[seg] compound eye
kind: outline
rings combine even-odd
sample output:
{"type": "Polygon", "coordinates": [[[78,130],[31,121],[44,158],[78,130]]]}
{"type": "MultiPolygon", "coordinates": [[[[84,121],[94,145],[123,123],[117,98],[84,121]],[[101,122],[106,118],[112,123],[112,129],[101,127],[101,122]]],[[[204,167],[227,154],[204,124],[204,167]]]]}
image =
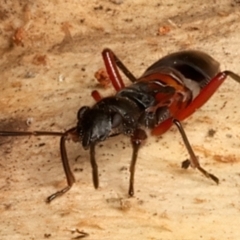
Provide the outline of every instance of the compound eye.
{"type": "Polygon", "coordinates": [[[77,119],[80,120],[81,120],[85,112],[90,109],[89,107],[85,106],[83,107],[81,107],[78,112],[77,115],[77,119]]]}
{"type": "Polygon", "coordinates": [[[122,117],[119,113],[115,113],[112,118],[112,128],[115,128],[119,126],[122,121],[122,117]]]}

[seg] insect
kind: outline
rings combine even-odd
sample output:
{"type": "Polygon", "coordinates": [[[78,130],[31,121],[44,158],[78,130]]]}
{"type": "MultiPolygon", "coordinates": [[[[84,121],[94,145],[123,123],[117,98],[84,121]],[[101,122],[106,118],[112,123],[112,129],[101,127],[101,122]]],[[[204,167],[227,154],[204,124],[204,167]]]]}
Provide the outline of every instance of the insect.
{"type": "Polygon", "coordinates": [[[193,167],[218,184],[218,178],[204,169],[200,164],[194,152],[183,128],[181,122],[204,104],[213,94],[228,76],[240,83],[240,76],[231,71],[220,71],[219,63],[206,53],[192,50],[173,53],[162,58],[150,66],[143,74],[140,78],[136,78],[110,49],[104,49],[102,53],[106,69],[112,84],[117,93],[113,96],[102,98],[98,91],[92,91],[92,97],[97,101],[92,107],[84,106],[79,109],[77,116],[77,125],[63,133],[59,132],[13,132],[1,131],[0,136],[8,136],[45,135],[60,136],[60,149],[62,162],[67,181],[67,186],[48,197],[46,201],[49,203],[55,198],[64,194],[71,188],[75,181],[74,176],[70,168],[66,151],[65,143],[68,138],[76,142],[80,142],[85,150],[89,149],[90,153],[90,161],[92,168],[92,175],[94,187],[98,188],[99,184],[98,173],[98,168],[95,156],[95,148],[96,144],[109,138],[120,134],[124,134],[130,137],[133,151],[130,166],[129,195],[134,196],[134,181],[135,167],[139,150],[143,141],[147,139],[146,128],[151,129],[153,135],[159,135],[164,133],[174,124],[181,134],[184,144],[189,154],[190,158],[182,163],[183,168],[193,167]],[[119,68],[132,83],[126,87],[119,72],[119,68]]]}

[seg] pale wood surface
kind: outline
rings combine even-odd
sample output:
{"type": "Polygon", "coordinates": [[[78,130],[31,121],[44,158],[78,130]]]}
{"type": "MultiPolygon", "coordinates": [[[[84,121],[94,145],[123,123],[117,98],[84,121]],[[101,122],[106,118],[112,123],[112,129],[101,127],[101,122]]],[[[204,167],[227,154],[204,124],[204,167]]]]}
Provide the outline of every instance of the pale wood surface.
{"type": "MultiPolygon", "coordinates": [[[[65,178],[60,160],[59,139],[52,137],[0,138],[0,239],[70,239],[79,235],[74,232],[75,228],[89,233],[88,239],[172,239],[176,240],[205,239],[211,240],[228,239],[240,239],[240,162],[239,85],[228,79],[210,101],[184,123],[189,138],[204,167],[219,177],[220,185],[216,185],[196,171],[190,169],[186,171],[180,168],[180,162],[188,157],[178,132],[173,128],[163,136],[156,138],[150,137],[140,152],[136,171],[135,198],[127,198],[128,180],[128,169],[131,153],[129,139],[121,136],[106,141],[97,151],[98,162],[100,171],[100,187],[96,192],[92,185],[88,152],[84,151],[80,144],[68,143],[68,152],[71,166],[74,170],[77,181],[73,188],[64,196],[47,205],[44,201],[47,196],[65,185],[65,178]],[[209,129],[214,129],[217,133],[212,137],[208,136],[209,129]]],[[[49,1],[1,2],[1,33],[0,37],[1,49],[0,71],[1,75],[0,96],[0,128],[4,130],[47,130],[62,131],[76,125],[76,112],[82,105],[90,105],[94,103],[90,95],[92,90],[98,88],[104,96],[111,94],[112,90],[99,89],[94,79],[94,73],[103,66],[101,51],[104,47],[111,47],[135,75],[139,75],[151,64],[162,56],[171,52],[186,49],[199,49],[209,53],[222,63],[222,69],[232,70],[240,74],[240,24],[240,6],[238,1],[156,1],[131,0],[115,1],[65,1],[59,0],[49,1]],[[20,41],[24,46],[10,46],[12,36],[16,28],[20,28],[20,41]],[[169,26],[171,31],[163,35],[159,34],[159,28],[169,26]],[[46,64],[38,64],[37,56],[45,56],[46,64]],[[30,127],[25,123],[30,119],[30,127]]]]}

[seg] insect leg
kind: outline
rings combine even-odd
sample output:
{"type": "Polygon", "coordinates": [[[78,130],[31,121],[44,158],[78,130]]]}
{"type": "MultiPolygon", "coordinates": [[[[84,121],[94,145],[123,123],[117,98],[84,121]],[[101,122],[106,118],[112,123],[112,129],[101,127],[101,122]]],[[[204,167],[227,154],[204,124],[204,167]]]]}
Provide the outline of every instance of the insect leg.
{"type": "Polygon", "coordinates": [[[173,122],[177,127],[181,135],[186,148],[187,148],[188,152],[190,156],[190,160],[183,162],[183,168],[187,168],[190,164],[193,168],[196,168],[201,172],[208,178],[211,178],[214,182],[218,184],[219,183],[219,179],[215,176],[213,174],[209,173],[204,169],[201,167],[197,157],[194,152],[190,144],[186,134],[184,130],[180,121],[176,119],[173,119],[173,122]]]}
{"type": "Polygon", "coordinates": [[[99,185],[98,172],[98,166],[96,162],[95,155],[95,143],[92,143],[90,146],[90,160],[92,168],[92,175],[93,179],[94,187],[97,189],[99,185]]]}
{"type": "Polygon", "coordinates": [[[136,129],[132,137],[131,138],[131,142],[133,147],[133,151],[132,156],[130,167],[130,174],[129,191],[129,196],[133,196],[134,194],[134,181],[135,167],[137,159],[139,149],[143,140],[145,140],[147,137],[146,133],[144,130],[140,129],[136,129]]]}
{"type": "Polygon", "coordinates": [[[74,128],[69,130],[64,133],[60,132],[50,132],[42,131],[24,132],[12,131],[14,132],[6,131],[0,131],[0,136],[50,136],[61,136],[60,142],[60,146],[61,156],[63,166],[67,181],[68,186],[57,192],[53,194],[46,199],[46,202],[49,203],[57,197],[62,195],[69,190],[75,181],[74,175],[73,174],[70,168],[67,156],[65,142],[69,137],[70,136],[75,141],[77,137],[75,132],[77,128],[74,128]]]}
{"type": "Polygon", "coordinates": [[[176,116],[175,117],[181,121],[182,120],[183,120],[192,114],[206,102],[208,101],[208,100],[214,93],[223,82],[229,76],[233,79],[239,83],[240,83],[240,76],[230,71],[224,71],[219,73],[212,79],[210,81],[201,91],[199,95],[190,103],[188,107],[184,109],[176,116]]]}
{"type": "Polygon", "coordinates": [[[28,132],[22,131],[23,132],[19,131],[0,131],[0,136],[10,137],[11,135],[11,137],[16,136],[62,136],[65,134],[61,132],[55,132],[39,131],[28,132]]]}
{"type": "Polygon", "coordinates": [[[114,87],[116,91],[118,91],[125,87],[125,86],[118,70],[119,67],[121,70],[125,75],[131,82],[135,82],[136,80],[136,78],[127,68],[115,54],[111,49],[105,48],[102,53],[103,58],[106,68],[108,74],[113,86],[114,87]]]}
{"type": "Polygon", "coordinates": [[[91,95],[96,102],[100,101],[102,98],[100,94],[97,90],[93,90],[95,91],[92,91],[91,95]]]}
{"type": "Polygon", "coordinates": [[[60,144],[61,158],[63,166],[67,181],[67,186],[61,190],[49,196],[46,200],[47,203],[49,203],[57,197],[61,196],[65,193],[71,188],[75,181],[75,179],[73,174],[70,168],[66,150],[66,147],[65,143],[67,139],[72,138],[73,141],[77,141],[76,128],[72,128],[64,133],[60,140],[60,144]]]}

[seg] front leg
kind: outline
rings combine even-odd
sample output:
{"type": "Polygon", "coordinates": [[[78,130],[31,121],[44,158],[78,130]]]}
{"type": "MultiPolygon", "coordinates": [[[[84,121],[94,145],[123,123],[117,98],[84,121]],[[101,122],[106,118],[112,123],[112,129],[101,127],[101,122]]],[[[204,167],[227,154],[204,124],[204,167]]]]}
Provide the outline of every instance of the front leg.
{"type": "Polygon", "coordinates": [[[132,157],[130,167],[130,177],[129,188],[129,192],[128,192],[131,197],[134,195],[134,181],[135,167],[137,159],[139,149],[142,143],[142,141],[146,139],[147,137],[147,135],[145,131],[141,129],[136,129],[131,137],[131,141],[133,149],[132,157]]]}
{"type": "Polygon", "coordinates": [[[90,146],[90,161],[92,168],[92,174],[93,182],[95,189],[97,189],[99,185],[98,170],[98,166],[96,162],[95,155],[95,143],[92,143],[90,146]]]}

